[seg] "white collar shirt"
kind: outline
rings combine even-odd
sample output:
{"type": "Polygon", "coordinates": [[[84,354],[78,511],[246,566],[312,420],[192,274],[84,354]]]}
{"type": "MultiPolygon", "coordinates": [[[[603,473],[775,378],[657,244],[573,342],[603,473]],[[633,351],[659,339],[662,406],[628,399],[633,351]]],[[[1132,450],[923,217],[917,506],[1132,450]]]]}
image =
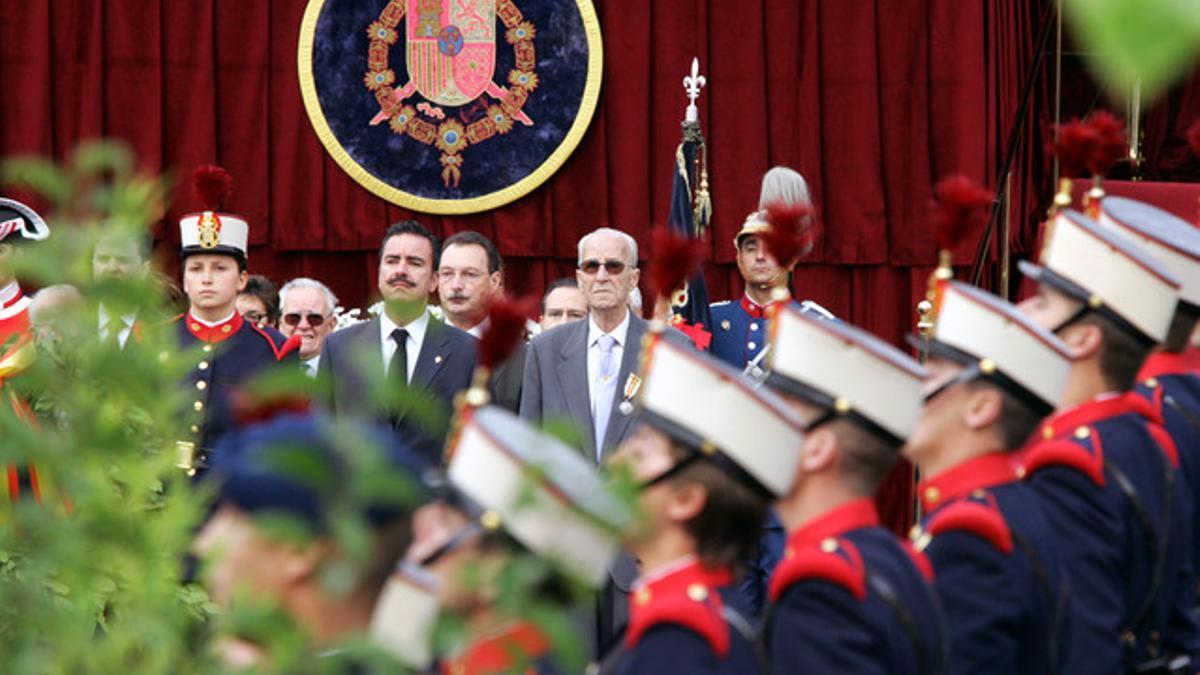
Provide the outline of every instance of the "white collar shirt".
{"type": "Polygon", "coordinates": [[[391,336],[393,331],[397,328],[404,328],[408,333],[406,344],[406,362],[407,368],[406,381],[411,382],[429,323],[430,315],[427,310],[422,312],[420,316],[408,324],[401,326],[392,321],[384,311],[380,315],[380,340],[383,365],[386,375],[397,346],[391,336]]]}

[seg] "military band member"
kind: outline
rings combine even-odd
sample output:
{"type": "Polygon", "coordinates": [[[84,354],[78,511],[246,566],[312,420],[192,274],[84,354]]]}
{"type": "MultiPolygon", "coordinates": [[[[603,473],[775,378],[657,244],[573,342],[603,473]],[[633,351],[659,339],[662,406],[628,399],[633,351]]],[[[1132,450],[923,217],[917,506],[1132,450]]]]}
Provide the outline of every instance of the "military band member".
{"type": "MultiPolygon", "coordinates": [[[[183,350],[199,349],[200,355],[195,367],[186,375],[184,387],[195,396],[189,406],[188,437],[180,442],[180,460],[193,475],[207,464],[209,450],[235,425],[231,393],[274,364],[284,360],[296,371],[298,341],[287,342],[276,330],[244,320],[236,309],[236,298],[247,282],[248,223],[243,219],[233,214],[219,212],[221,197],[210,194],[204,212],[184,216],[180,221],[184,289],[189,301],[189,311],[177,318],[179,344],[183,350]]],[[[201,167],[198,172],[220,175],[225,172],[215,167],[201,167]]]]}
{"type": "Polygon", "coordinates": [[[1039,266],[1021,261],[1022,270],[1039,284],[1036,295],[1021,303],[1020,310],[1061,338],[1075,354],[1062,398],[1055,413],[1041,423],[1023,457],[1023,471],[1057,539],[1060,556],[1070,573],[1075,602],[1071,652],[1087,673],[1115,673],[1151,668],[1170,668],[1178,654],[1185,660],[1196,635],[1190,607],[1190,524],[1186,500],[1179,498],[1178,453],[1152,406],[1132,391],[1138,372],[1153,346],[1166,338],[1179,296],[1178,278],[1128,240],[1104,230],[1082,214],[1064,210],[1048,226],[1039,266]]]}
{"type": "Polygon", "coordinates": [[[872,335],[844,323],[825,321],[789,308],[776,315],[768,386],[783,395],[784,399],[807,424],[798,467],[783,479],[792,483],[775,506],[789,533],[784,556],[771,578],[763,638],[772,673],[941,673],[945,659],[946,643],[942,614],[930,584],[932,573],[927,560],[881,526],[872,497],[898,458],[899,447],[912,431],[919,409],[923,371],[912,359],[872,335]]]}
{"type": "Polygon", "coordinates": [[[1195,226],[1151,205],[1121,197],[1108,197],[1102,201],[1098,224],[1138,242],[1152,257],[1177,274],[1182,283],[1181,296],[1165,340],[1146,360],[1138,375],[1137,392],[1150,402],[1163,421],[1179,453],[1180,470],[1191,489],[1193,574],[1200,570],[1200,518],[1195,517],[1200,498],[1200,398],[1200,377],[1184,363],[1184,354],[1200,317],[1200,231],[1195,226]]]}
{"type": "Polygon", "coordinates": [[[373,636],[413,668],[423,669],[438,660],[438,672],[457,675],[568,672],[543,627],[529,618],[547,607],[562,611],[593,595],[584,588],[597,589],[608,577],[607,566],[617,553],[619,529],[629,520],[628,507],[608,492],[588,462],[573,448],[531,426],[500,407],[492,406],[460,413],[458,429],[450,442],[445,497],[422,507],[414,517],[413,540],[373,619],[373,636]],[[530,553],[550,563],[518,607],[498,597],[497,585],[505,582],[506,569],[530,553]],[[463,647],[436,655],[431,637],[441,613],[456,615],[464,625],[463,647]]]}
{"type": "Polygon", "coordinates": [[[1070,368],[1071,351],[1060,340],[1019,313],[1012,305],[970,286],[951,282],[943,291],[928,350],[925,403],[916,426],[905,447],[905,455],[918,466],[924,479],[917,488],[924,516],[913,532],[914,545],[932,561],[938,591],[947,619],[950,654],[947,673],[1072,673],[1069,649],[1069,585],[1057,553],[1052,532],[1028,487],[1019,480],[1014,455],[1061,398],[1070,368]]]}
{"type": "Polygon", "coordinates": [[[802,442],[800,423],[771,393],[757,390],[727,365],[652,333],[647,346],[635,433],[619,448],[617,460],[627,464],[641,487],[638,502],[644,518],[625,536],[628,548],[638,560],[640,575],[631,595],[629,627],[614,653],[606,657],[602,673],[762,673],[763,666],[754,649],[755,633],[735,583],[738,569],[760,539],[759,527],[769,502],[789,488],[802,442]]]}
{"type": "MultiPolygon", "coordinates": [[[[12,380],[32,365],[36,351],[30,324],[30,297],[23,292],[15,275],[14,264],[20,247],[46,239],[50,233],[49,227],[37,213],[27,206],[14,200],[0,198],[0,405],[15,412],[17,419],[31,424],[35,421],[26,399],[15,390],[12,380]]],[[[41,498],[36,467],[11,465],[4,469],[6,478],[0,482],[0,494],[15,502],[25,494],[41,498]]]]}
{"type": "MultiPolygon", "coordinates": [[[[288,413],[226,435],[215,452],[209,478],[217,486],[216,511],[197,536],[192,549],[205,560],[203,575],[214,603],[226,610],[235,609],[249,601],[275,605],[295,621],[317,652],[315,672],[359,672],[319,664],[339,657],[339,649],[369,634],[370,621],[381,594],[410,537],[412,512],[428,495],[428,467],[416,453],[399,444],[386,427],[353,426],[322,417],[288,413]],[[356,559],[335,534],[348,518],[365,528],[365,556],[356,559]],[[383,475],[391,492],[368,494],[347,489],[359,483],[367,469],[383,475]],[[347,588],[331,588],[327,571],[336,568],[346,576],[347,588]],[[278,526],[282,516],[299,526],[287,537],[278,526]],[[363,451],[368,447],[376,453],[369,461],[363,451]]],[[[280,664],[251,636],[233,635],[217,643],[218,656],[230,670],[280,664]]]]}

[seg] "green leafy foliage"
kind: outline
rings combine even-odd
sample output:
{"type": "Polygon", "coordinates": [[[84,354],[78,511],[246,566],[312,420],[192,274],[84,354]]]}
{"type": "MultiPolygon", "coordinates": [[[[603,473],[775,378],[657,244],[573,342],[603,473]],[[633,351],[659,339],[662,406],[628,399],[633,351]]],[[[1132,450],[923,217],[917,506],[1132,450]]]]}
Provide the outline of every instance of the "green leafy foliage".
{"type": "Polygon", "coordinates": [[[1192,0],[1065,0],[1063,7],[1065,21],[1080,43],[1108,92],[1117,99],[1128,99],[1135,85],[1140,85],[1143,97],[1151,100],[1191,69],[1200,53],[1200,4],[1192,0]]]}

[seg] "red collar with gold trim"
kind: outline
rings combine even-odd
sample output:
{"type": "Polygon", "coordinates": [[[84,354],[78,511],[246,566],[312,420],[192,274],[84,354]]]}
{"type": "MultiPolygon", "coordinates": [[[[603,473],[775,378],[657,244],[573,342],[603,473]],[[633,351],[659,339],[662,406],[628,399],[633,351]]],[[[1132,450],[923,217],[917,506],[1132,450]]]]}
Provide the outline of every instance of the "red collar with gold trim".
{"type": "Polygon", "coordinates": [[[240,313],[235,311],[230,319],[220,324],[213,326],[209,326],[201,322],[188,313],[183,317],[189,332],[199,340],[208,343],[219,343],[231,337],[241,328],[244,321],[240,313]]]}
{"type": "Polygon", "coordinates": [[[626,646],[634,648],[644,634],[654,626],[665,624],[674,624],[687,628],[701,636],[719,658],[724,658],[728,653],[731,638],[723,614],[723,605],[718,590],[732,583],[734,573],[727,567],[707,567],[694,557],[690,557],[662,572],[656,573],[638,582],[630,602],[630,619],[626,635],[626,646]]]}
{"type": "Polygon", "coordinates": [[[928,512],[967,495],[978,489],[985,489],[1017,481],[1018,477],[1012,455],[1002,452],[991,452],[964,462],[920,483],[918,489],[923,509],[928,512]]]}
{"type": "Polygon", "coordinates": [[[1162,418],[1147,400],[1133,392],[1128,392],[1121,394],[1099,398],[1058,413],[1043,421],[1032,439],[1047,440],[1065,437],[1074,432],[1078,427],[1091,425],[1109,419],[1131,414],[1141,416],[1157,424],[1162,424],[1162,418]]]}
{"type": "MultiPolygon", "coordinates": [[[[440,671],[446,675],[497,675],[513,672],[516,667],[529,664],[549,652],[552,644],[534,624],[527,622],[518,622],[502,629],[468,648],[459,658],[443,661],[440,671]]],[[[529,672],[536,672],[531,666],[529,672]]]]}
{"type": "Polygon", "coordinates": [[[1183,354],[1179,354],[1164,352],[1156,352],[1148,356],[1137,376],[1137,382],[1143,382],[1148,379],[1171,375],[1190,374],[1194,372],[1188,365],[1183,354]]]}
{"type": "Polygon", "coordinates": [[[788,539],[788,546],[794,550],[800,550],[807,547],[819,545],[827,538],[840,536],[847,532],[879,525],[880,521],[873,499],[863,498],[846,503],[834,509],[796,530],[788,539]]]}
{"type": "Polygon", "coordinates": [[[767,306],[761,306],[752,301],[748,296],[744,294],[740,302],[741,308],[752,318],[761,319],[766,318],[771,315],[771,310],[784,306],[791,302],[790,296],[785,299],[770,302],[767,306]]]}

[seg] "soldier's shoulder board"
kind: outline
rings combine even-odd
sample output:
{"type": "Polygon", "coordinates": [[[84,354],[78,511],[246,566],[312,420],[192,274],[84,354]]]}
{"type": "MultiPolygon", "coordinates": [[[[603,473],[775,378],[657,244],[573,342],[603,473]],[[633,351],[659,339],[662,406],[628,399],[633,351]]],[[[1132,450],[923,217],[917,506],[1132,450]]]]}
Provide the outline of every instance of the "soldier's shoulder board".
{"type": "Polygon", "coordinates": [[[930,519],[926,528],[933,538],[952,532],[964,532],[978,536],[1003,553],[1008,554],[1013,550],[1013,540],[1011,531],[1003,515],[995,504],[972,500],[964,500],[949,505],[937,511],[930,519]]]}
{"type": "Polygon", "coordinates": [[[860,601],[866,599],[866,568],[857,547],[850,540],[829,538],[823,541],[821,545],[796,550],[789,547],[785,552],[784,560],[778,565],[770,581],[769,594],[772,601],[777,600],[785,590],[796,584],[806,581],[822,581],[844,588],[860,601]]]}

